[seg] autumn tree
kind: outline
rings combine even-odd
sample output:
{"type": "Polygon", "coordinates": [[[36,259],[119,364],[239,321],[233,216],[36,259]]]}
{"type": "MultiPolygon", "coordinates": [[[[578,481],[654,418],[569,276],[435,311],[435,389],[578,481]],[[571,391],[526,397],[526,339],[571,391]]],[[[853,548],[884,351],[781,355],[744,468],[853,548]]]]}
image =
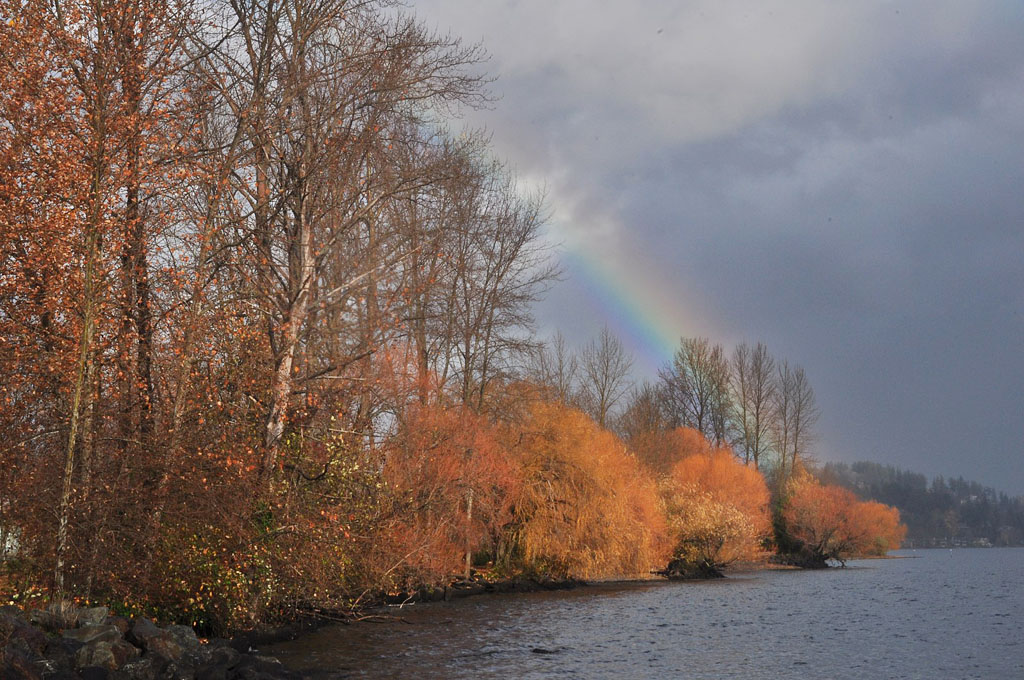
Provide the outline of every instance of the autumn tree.
{"type": "Polygon", "coordinates": [[[763,551],[761,544],[770,533],[769,494],[763,478],[756,470],[743,464],[727,449],[717,449],[683,458],[661,485],[674,549],[668,570],[670,577],[719,576],[721,567],[739,559],[753,559],[763,551]]]}
{"type": "Polygon", "coordinates": [[[899,509],[874,501],[861,501],[854,506],[851,521],[852,526],[851,533],[858,537],[855,552],[855,556],[885,556],[889,551],[898,549],[906,535],[907,527],[901,523],[899,509]]]}
{"type": "Polygon", "coordinates": [[[88,165],[91,137],[74,135],[89,111],[74,104],[79,93],[60,29],[48,7],[38,3],[6,3],[1,14],[9,19],[1,30],[0,111],[4,133],[0,137],[3,179],[0,183],[0,336],[0,356],[5,374],[1,415],[7,437],[3,449],[7,497],[36,497],[49,508],[59,507],[56,532],[31,521],[31,513],[7,513],[26,529],[26,536],[46,536],[49,549],[57,546],[55,577],[59,590],[63,585],[71,508],[75,457],[80,447],[80,421],[90,399],[90,370],[98,312],[99,282],[108,269],[101,260],[99,241],[104,228],[103,193],[88,165]],[[56,498],[46,489],[62,489],[56,498]],[[55,475],[58,464],[65,474],[55,475]]]}
{"type": "MultiPolygon", "coordinates": [[[[230,217],[236,246],[231,263],[239,296],[248,297],[266,334],[271,365],[259,469],[266,480],[275,467],[296,391],[309,392],[312,382],[339,374],[355,356],[368,350],[364,333],[361,346],[344,348],[344,356],[321,356],[304,351],[317,341],[330,312],[352,301],[352,291],[373,283],[372,275],[389,262],[381,257],[356,263],[340,249],[360,241],[372,255],[384,248],[384,204],[421,186],[425,180],[416,167],[396,167],[392,160],[395,133],[408,128],[403,122],[427,106],[479,102],[479,79],[464,68],[479,58],[478,49],[427,33],[419,23],[405,17],[385,18],[378,3],[355,3],[344,0],[293,0],[282,4],[255,2],[230,6],[234,21],[207,40],[222,46],[214,53],[219,71],[226,72],[221,99],[225,112],[244,122],[243,156],[231,178],[235,214],[230,217]],[[352,262],[356,268],[344,272],[338,262],[352,262]]],[[[369,325],[386,323],[371,289],[356,297],[357,311],[369,325]]]]}
{"type": "Polygon", "coordinates": [[[516,497],[519,480],[514,464],[498,443],[494,430],[484,419],[464,407],[449,409],[433,406],[414,406],[407,413],[400,433],[388,446],[383,475],[395,520],[380,527],[388,529],[380,534],[384,544],[375,548],[395,556],[397,580],[407,587],[424,583],[440,584],[460,571],[468,579],[474,551],[494,553],[497,542],[512,520],[512,501],[516,497]]]}
{"type": "Polygon", "coordinates": [[[659,507],[656,485],[618,438],[595,423],[586,414],[558,403],[536,402],[529,406],[527,418],[508,431],[510,453],[519,467],[522,487],[514,505],[514,518],[502,556],[505,567],[575,578],[598,578],[645,573],[665,559],[664,519],[659,507]]]}
{"type": "Polygon", "coordinates": [[[660,429],[642,432],[628,439],[630,447],[640,462],[646,466],[659,478],[669,475],[676,465],[686,458],[700,454],[709,455],[713,448],[701,433],[694,428],[679,427],[670,429],[660,429]]]}
{"type": "Polygon", "coordinates": [[[823,485],[807,472],[798,469],[798,473],[789,483],[780,515],[776,521],[776,538],[783,553],[794,563],[804,567],[819,568],[827,566],[829,559],[843,563],[851,557],[873,554],[897,547],[905,534],[906,528],[899,524],[898,511],[874,502],[859,502],[852,492],[837,486],[823,485]]]}
{"type": "MultiPolygon", "coordinates": [[[[112,509],[107,501],[123,497],[123,485],[136,453],[154,443],[153,319],[150,301],[148,248],[163,216],[151,197],[171,184],[172,173],[165,163],[184,128],[179,124],[191,98],[179,92],[188,12],[173,2],[23,3],[4,16],[19,17],[5,25],[5,53],[11,56],[0,68],[12,87],[5,89],[5,121],[14,164],[7,166],[14,207],[35,203],[34,214],[10,215],[12,269],[43,274],[45,263],[30,263],[37,248],[44,245],[66,272],[54,275],[28,299],[43,302],[51,285],[62,299],[52,298],[39,317],[40,328],[54,330],[57,318],[73,324],[62,335],[75,338],[74,358],[62,357],[65,387],[49,384],[50,396],[60,395],[63,447],[56,533],[54,582],[58,591],[64,591],[68,552],[78,549],[78,582],[91,582],[97,557],[112,552],[110,541],[103,538],[112,509]],[[58,232],[48,231],[54,209],[65,216],[58,232]],[[74,172],[78,188],[60,187],[54,182],[74,172]],[[92,522],[77,538],[75,523],[92,522]],[[34,72],[35,84],[14,82],[34,72]],[[36,136],[32,145],[22,145],[26,135],[36,136]],[[45,165],[34,164],[49,155],[45,165]]],[[[19,294],[12,299],[11,320],[31,310],[19,294]]],[[[37,451],[44,460],[53,448],[37,451]]]]}

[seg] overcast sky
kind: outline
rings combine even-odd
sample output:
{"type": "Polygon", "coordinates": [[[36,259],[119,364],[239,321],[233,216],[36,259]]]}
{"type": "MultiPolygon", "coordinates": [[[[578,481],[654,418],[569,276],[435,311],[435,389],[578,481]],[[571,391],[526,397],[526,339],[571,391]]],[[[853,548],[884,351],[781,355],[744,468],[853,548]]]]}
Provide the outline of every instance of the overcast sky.
{"type": "Polygon", "coordinates": [[[763,340],[775,356],[803,366],[815,388],[822,413],[816,447],[820,460],[876,460],[932,475],[963,476],[1011,493],[1024,492],[1024,3],[927,0],[904,2],[747,1],[424,0],[411,7],[429,26],[485,45],[499,101],[489,110],[466,114],[466,123],[490,129],[497,154],[515,165],[526,186],[546,186],[552,232],[567,274],[536,311],[541,332],[557,328],[580,345],[608,324],[637,354],[637,376],[652,375],[681,336],[705,335],[725,345],[763,340]]]}

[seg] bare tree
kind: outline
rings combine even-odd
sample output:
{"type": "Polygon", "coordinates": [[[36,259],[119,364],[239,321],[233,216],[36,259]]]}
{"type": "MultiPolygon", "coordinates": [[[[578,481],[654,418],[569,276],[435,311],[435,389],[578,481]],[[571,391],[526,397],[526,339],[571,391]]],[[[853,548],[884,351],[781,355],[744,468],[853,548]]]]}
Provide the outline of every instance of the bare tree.
{"type": "Polygon", "coordinates": [[[672,364],[658,372],[665,386],[666,403],[674,425],[683,425],[697,429],[710,441],[717,446],[727,443],[730,406],[729,381],[729,364],[720,345],[712,345],[706,337],[682,338],[672,364]]]}
{"type": "Polygon", "coordinates": [[[561,332],[556,332],[550,342],[542,344],[533,355],[529,373],[534,382],[546,388],[556,400],[566,404],[572,403],[576,389],[576,382],[578,370],[578,359],[569,349],[561,332]]]}
{"type": "Polygon", "coordinates": [[[632,390],[627,406],[618,420],[617,430],[631,445],[645,435],[652,434],[668,428],[669,418],[665,408],[663,389],[645,380],[640,386],[632,390]]]}
{"type": "Polygon", "coordinates": [[[493,381],[510,375],[515,363],[535,347],[527,334],[532,323],[530,306],[558,274],[548,257],[549,246],[540,238],[544,220],[542,195],[523,197],[506,168],[498,163],[492,162],[482,169],[482,182],[456,216],[455,230],[445,242],[449,254],[447,271],[443,274],[448,287],[445,303],[445,333],[450,344],[442,374],[456,373],[460,379],[458,394],[463,402],[478,410],[483,408],[488,388],[493,381]]]}
{"type": "Polygon", "coordinates": [[[612,335],[608,328],[604,327],[598,338],[590,342],[583,350],[580,361],[581,373],[581,393],[582,401],[594,419],[603,427],[608,425],[612,411],[629,389],[629,375],[633,362],[622,343],[612,335]]]}
{"type": "Polygon", "coordinates": [[[791,368],[786,360],[777,365],[776,378],[773,434],[774,446],[778,456],[778,476],[780,485],[794,473],[799,460],[807,457],[807,450],[813,438],[813,428],[817,421],[819,413],[815,401],[814,392],[801,367],[791,368]]]}
{"type": "MultiPolygon", "coordinates": [[[[387,202],[421,187],[427,179],[391,164],[394,140],[390,135],[425,106],[479,102],[481,78],[467,74],[463,67],[480,59],[480,51],[449,38],[431,35],[414,21],[403,17],[387,19],[380,11],[382,3],[341,0],[242,0],[230,3],[231,18],[223,35],[212,36],[219,46],[212,54],[223,77],[221,92],[222,108],[245,123],[244,154],[231,177],[236,250],[232,263],[240,298],[248,298],[266,329],[272,365],[266,402],[261,476],[265,478],[274,467],[294,395],[307,391],[306,380],[332,378],[352,357],[311,356],[303,350],[317,344],[330,311],[352,303],[352,289],[362,286],[366,292],[356,300],[363,329],[384,323],[376,297],[375,274],[390,264],[386,257],[371,257],[346,271],[339,262],[352,262],[347,247],[360,242],[370,256],[383,252],[382,216],[387,202]]],[[[367,351],[366,345],[380,336],[361,333],[354,354],[367,351]]]]}
{"type": "Polygon", "coordinates": [[[802,460],[808,459],[810,447],[814,440],[815,434],[814,429],[820,414],[813,389],[802,367],[797,366],[794,370],[791,383],[793,392],[791,400],[792,413],[790,430],[791,452],[791,474],[795,472],[797,464],[802,460]]]}
{"type": "Polygon", "coordinates": [[[755,468],[759,468],[761,457],[770,447],[770,429],[773,419],[776,385],[774,372],[776,364],[762,342],[753,348],[743,342],[734,349],[731,365],[731,378],[733,397],[735,427],[737,432],[736,442],[743,452],[745,463],[753,462],[755,468]]]}

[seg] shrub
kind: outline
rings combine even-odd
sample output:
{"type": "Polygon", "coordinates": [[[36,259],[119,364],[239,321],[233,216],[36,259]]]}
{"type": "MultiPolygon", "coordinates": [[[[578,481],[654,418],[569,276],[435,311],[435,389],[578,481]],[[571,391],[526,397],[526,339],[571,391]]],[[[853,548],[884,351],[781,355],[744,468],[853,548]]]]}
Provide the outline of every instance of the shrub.
{"type": "Polygon", "coordinates": [[[769,532],[769,494],[763,478],[756,470],[740,463],[728,449],[719,449],[686,457],[676,464],[671,473],[662,483],[662,492],[674,547],[672,557],[677,569],[696,569],[712,575],[722,566],[739,559],[756,559],[762,552],[761,544],[769,532]]]}
{"type": "Polygon", "coordinates": [[[507,554],[520,569],[548,572],[555,576],[593,579],[646,573],[665,558],[664,519],[660,512],[656,484],[619,439],[579,411],[560,404],[536,402],[523,423],[509,432],[510,451],[520,467],[521,481],[520,492],[515,501],[515,521],[507,554]]]}

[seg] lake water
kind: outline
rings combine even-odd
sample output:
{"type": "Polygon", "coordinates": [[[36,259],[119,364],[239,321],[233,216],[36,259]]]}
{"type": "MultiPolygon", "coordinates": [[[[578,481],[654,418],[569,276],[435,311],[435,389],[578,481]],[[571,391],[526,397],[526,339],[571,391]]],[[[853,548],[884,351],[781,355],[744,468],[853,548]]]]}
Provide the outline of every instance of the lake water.
{"type": "Polygon", "coordinates": [[[748,678],[883,679],[1024,678],[1024,549],[902,550],[900,559],[850,562],[848,568],[819,571],[764,571],[734,574],[729,579],[707,582],[655,582],[603,585],[562,592],[477,597],[451,602],[390,609],[401,621],[327,627],[296,640],[260,650],[315,678],[616,678],[748,678]]]}

